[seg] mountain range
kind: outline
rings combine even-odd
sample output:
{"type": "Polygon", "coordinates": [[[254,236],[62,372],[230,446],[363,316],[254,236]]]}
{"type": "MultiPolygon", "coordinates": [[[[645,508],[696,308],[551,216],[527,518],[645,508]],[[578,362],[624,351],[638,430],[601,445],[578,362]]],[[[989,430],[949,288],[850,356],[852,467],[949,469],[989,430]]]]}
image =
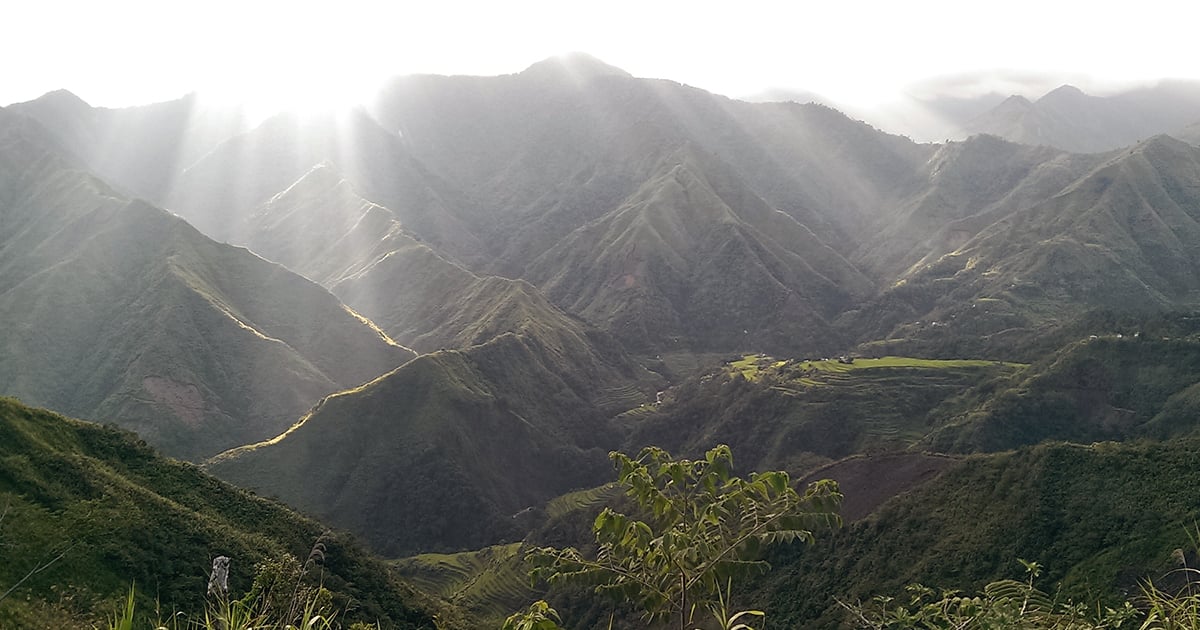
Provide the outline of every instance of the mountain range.
{"type": "Polygon", "coordinates": [[[1085,153],[1110,151],[1134,144],[1161,134],[1172,134],[1198,122],[1196,114],[1200,107],[1200,84],[1186,81],[1163,81],[1152,85],[1125,90],[1108,96],[1089,95],[1073,85],[1063,85],[1032,101],[1020,95],[1013,95],[991,109],[966,122],[964,128],[968,134],[989,133],[1023,144],[1050,146],[1069,151],[1085,153]]]}
{"type": "MultiPolygon", "coordinates": [[[[752,468],[785,468],[798,477],[862,454],[932,452],[958,456],[1035,447],[1045,440],[1180,439],[1193,433],[1195,329],[1187,322],[1200,303],[1200,147],[1200,91],[1178,82],[1100,99],[1063,87],[1034,102],[1014,97],[974,120],[967,139],[930,145],[892,135],[818,104],[741,102],[666,80],[641,79],[586,55],[567,55],[497,77],[397,77],[360,108],[306,116],[284,113],[253,123],[228,112],[204,108],[195,96],[131,109],[94,108],[63,90],[0,112],[0,395],[131,430],[167,455],[201,463],[210,473],[351,531],[386,557],[473,550],[524,540],[557,497],[609,482],[608,451],[657,444],[691,456],[724,441],[752,468]]],[[[865,502],[863,518],[943,473],[940,460],[865,502]]]]}

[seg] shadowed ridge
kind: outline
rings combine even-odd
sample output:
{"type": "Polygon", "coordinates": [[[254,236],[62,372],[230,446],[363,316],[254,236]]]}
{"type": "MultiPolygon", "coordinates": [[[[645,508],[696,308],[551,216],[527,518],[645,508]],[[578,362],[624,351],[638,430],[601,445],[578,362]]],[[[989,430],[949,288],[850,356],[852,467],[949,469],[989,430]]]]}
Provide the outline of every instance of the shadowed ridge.
{"type": "Polygon", "coordinates": [[[393,557],[421,551],[475,548],[516,539],[520,534],[511,515],[572,489],[594,485],[611,474],[605,453],[618,442],[614,432],[584,398],[595,384],[567,381],[553,360],[553,340],[509,333],[464,351],[442,351],[421,356],[389,374],[358,389],[326,398],[289,432],[277,439],[225,453],[206,464],[209,470],[221,477],[271,495],[360,535],[380,553],[393,557]]]}

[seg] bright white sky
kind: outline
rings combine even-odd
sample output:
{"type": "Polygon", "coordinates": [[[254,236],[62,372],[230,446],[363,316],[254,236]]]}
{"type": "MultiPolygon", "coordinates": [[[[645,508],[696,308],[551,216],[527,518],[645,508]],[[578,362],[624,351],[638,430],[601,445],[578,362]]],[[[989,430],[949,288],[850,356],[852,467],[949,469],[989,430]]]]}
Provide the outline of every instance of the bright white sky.
{"type": "Polygon", "coordinates": [[[959,77],[959,90],[996,89],[1011,93],[1051,75],[1097,91],[1114,82],[1142,81],[1164,77],[1200,78],[1195,29],[1200,12],[1186,0],[1129,2],[1033,0],[754,1],[611,0],[522,2],[245,0],[15,0],[4,7],[5,26],[0,42],[0,104],[29,100],[53,89],[67,88],[94,105],[121,106],[175,98],[193,90],[256,101],[262,106],[354,99],[383,77],[413,73],[493,75],[516,72],[541,59],[567,51],[585,51],[638,76],[672,79],[731,96],[750,96],[772,88],[811,92],[864,108],[948,84],[928,78],[959,77]]]}

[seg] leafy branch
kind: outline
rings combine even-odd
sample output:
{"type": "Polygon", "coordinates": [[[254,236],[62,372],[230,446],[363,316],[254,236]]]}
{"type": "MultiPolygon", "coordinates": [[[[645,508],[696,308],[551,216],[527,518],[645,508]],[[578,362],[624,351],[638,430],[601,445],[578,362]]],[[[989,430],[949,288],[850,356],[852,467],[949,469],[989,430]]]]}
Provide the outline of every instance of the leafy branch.
{"type": "Polygon", "coordinates": [[[685,630],[699,607],[708,610],[724,627],[752,630],[745,620],[764,615],[758,610],[732,614],[728,605],[734,579],[769,570],[769,564],[759,558],[768,545],[797,541],[814,542],[817,528],[838,527],[841,495],[835,482],[824,480],[810,484],[802,494],[794,490],[786,471],[755,473],[747,479],[733,475],[733,456],[728,446],[719,445],[698,460],[674,459],[660,447],[644,448],[635,459],[618,452],[609,454],[618,470],[618,479],[643,516],[636,519],[606,507],[592,523],[597,546],[594,559],[587,559],[576,549],[541,548],[531,554],[533,579],[591,585],[597,592],[628,600],[642,610],[648,622],[678,616],[678,628],[685,630]]]}

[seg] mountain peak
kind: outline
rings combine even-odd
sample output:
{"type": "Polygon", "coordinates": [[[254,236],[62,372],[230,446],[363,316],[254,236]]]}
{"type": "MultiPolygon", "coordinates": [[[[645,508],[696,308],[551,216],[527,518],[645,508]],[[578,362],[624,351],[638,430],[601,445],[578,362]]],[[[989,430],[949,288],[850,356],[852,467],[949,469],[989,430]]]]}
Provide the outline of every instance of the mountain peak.
{"type": "Polygon", "coordinates": [[[621,69],[606,63],[599,59],[589,54],[581,52],[572,52],[554,56],[535,63],[522,72],[522,76],[542,76],[565,75],[579,79],[590,79],[602,76],[609,76],[632,77],[629,73],[621,69]]]}
{"type": "Polygon", "coordinates": [[[1089,96],[1077,87],[1069,84],[1065,84],[1044,95],[1038,102],[1043,103],[1071,102],[1089,98],[1089,96]]]}
{"type": "Polygon", "coordinates": [[[992,110],[993,113],[1005,113],[1012,112],[1016,113],[1028,111],[1032,106],[1031,100],[1021,95],[1014,94],[1003,101],[992,110]]]}
{"type": "Polygon", "coordinates": [[[33,100],[37,102],[52,104],[59,107],[69,107],[90,109],[91,105],[75,94],[65,89],[59,89],[47,93],[33,100]]]}

